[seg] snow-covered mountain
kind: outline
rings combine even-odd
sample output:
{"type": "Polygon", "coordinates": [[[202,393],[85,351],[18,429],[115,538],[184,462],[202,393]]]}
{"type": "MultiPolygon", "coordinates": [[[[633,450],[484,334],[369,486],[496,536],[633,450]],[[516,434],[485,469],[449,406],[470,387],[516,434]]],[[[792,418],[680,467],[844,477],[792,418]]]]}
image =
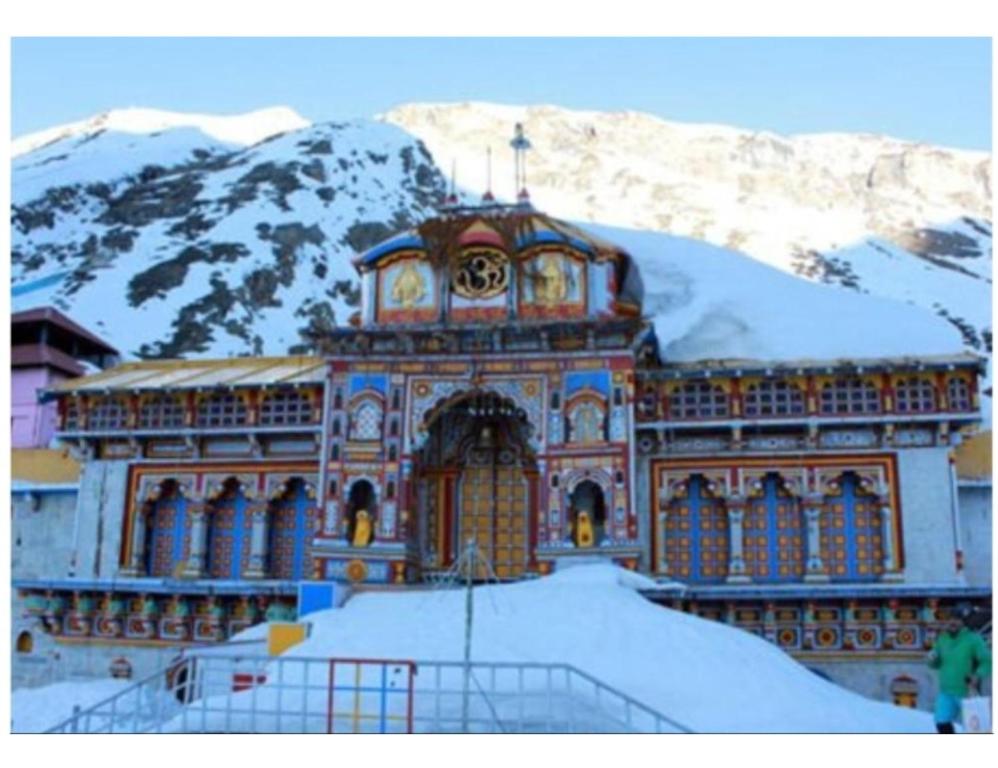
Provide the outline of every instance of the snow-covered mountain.
{"type": "Polygon", "coordinates": [[[282,107],[226,118],[142,110],[120,110],[13,142],[13,298],[15,309],[52,303],[107,337],[127,355],[173,356],[281,353],[305,349],[300,331],[344,323],[356,304],[359,286],[349,256],[433,213],[443,197],[452,160],[458,160],[458,184],[472,200],[486,187],[486,147],[491,147],[494,192],[501,198],[513,196],[509,140],[514,122],[523,122],[533,147],[528,157],[528,181],[535,206],[594,228],[634,252],[646,277],[647,301],[668,355],[674,359],[721,356],[802,357],[951,352],[964,348],[991,353],[990,156],[859,135],[780,137],[724,127],[674,124],[645,115],[574,112],[556,108],[465,105],[407,105],[376,119],[312,125],[282,107]]]}
{"type": "Polygon", "coordinates": [[[445,181],[421,144],[394,126],[368,120],[293,128],[244,147],[233,138],[265,134],[281,123],[274,109],[229,121],[172,116],[167,125],[150,133],[120,128],[142,123],[114,114],[54,132],[61,137],[18,155],[13,163],[13,301],[16,308],[52,303],[103,335],[127,355],[155,357],[279,353],[301,350],[300,330],[345,323],[360,295],[350,255],[432,214],[444,195],[445,181]]]}

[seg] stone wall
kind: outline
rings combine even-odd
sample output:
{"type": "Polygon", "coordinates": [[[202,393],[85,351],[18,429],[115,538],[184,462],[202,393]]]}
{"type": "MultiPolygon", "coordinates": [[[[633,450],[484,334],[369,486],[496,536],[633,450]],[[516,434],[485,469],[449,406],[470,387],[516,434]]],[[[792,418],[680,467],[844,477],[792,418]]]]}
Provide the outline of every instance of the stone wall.
{"type": "Polygon", "coordinates": [[[901,483],[900,493],[904,560],[904,580],[908,583],[958,583],[955,556],[956,545],[954,532],[949,457],[949,447],[931,447],[898,450],[898,470],[901,483]]]}
{"type": "Polygon", "coordinates": [[[992,491],[991,484],[961,484],[958,489],[962,545],[964,554],[964,575],[969,586],[992,586],[992,491]]]}
{"type": "Polygon", "coordinates": [[[56,492],[12,492],[12,578],[64,578],[71,575],[73,568],[74,536],[73,536],[77,505],[77,493],[72,490],[56,492]]]}

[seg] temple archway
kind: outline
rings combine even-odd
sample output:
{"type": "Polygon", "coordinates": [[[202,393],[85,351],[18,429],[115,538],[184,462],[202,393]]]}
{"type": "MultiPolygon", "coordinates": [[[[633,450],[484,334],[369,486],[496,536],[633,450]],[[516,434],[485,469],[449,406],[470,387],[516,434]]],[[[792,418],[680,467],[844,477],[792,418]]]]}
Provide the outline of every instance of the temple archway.
{"type": "Polygon", "coordinates": [[[444,569],[452,565],[470,539],[484,563],[476,568],[475,578],[517,579],[531,568],[536,538],[534,523],[536,518],[537,476],[536,463],[528,442],[531,429],[524,410],[512,400],[488,391],[470,391],[448,401],[430,415],[427,440],[417,456],[417,493],[418,536],[425,570],[444,569]]]}
{"type": "Polygon", "coordinates": [[[580,547],[596,547],[603,539],[605,534],[606,508],[604,489],[597,483],[587,479],[578,483],[569,495],[569,522],[574,543],[580,547]]]}

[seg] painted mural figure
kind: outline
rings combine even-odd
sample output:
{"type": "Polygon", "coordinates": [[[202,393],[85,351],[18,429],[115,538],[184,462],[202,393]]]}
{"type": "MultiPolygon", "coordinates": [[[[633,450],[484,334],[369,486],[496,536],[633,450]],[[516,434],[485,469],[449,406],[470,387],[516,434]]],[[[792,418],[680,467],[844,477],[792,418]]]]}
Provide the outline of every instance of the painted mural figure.
{"type": "Polygon", "coordinates": [[[367,547],[370,543],[372,538],[372,524],[369,512],[365,509],[361,509],[356,512],[356,516],[353,536],[352,541],[352,546],[359,548],[367,547]]]}
{"type": "Polygon", "coordinates": [[[565,300],[568,294],[568,285],[559,258],[551,253],[543,255],[540,268],[534,279],[534,291],[536,300],[540,303],[548,305],[556,304],[565,300]]]}
{"type": "Polygon", "coordinates": [[[391,295],[393,301],[405,308],[410,308],[416,306],[422,302],[426,295],[426,287],[423,277],[413,263],[407,263],[401,270],[393,283],[391,295]]]}
{"type": "Polygon", "coordinates": [[[573,442],[588,443],[600,442],[602,438],[602,415],[596,407],[588,403],[580,406],[575,412],[573,442]]]}

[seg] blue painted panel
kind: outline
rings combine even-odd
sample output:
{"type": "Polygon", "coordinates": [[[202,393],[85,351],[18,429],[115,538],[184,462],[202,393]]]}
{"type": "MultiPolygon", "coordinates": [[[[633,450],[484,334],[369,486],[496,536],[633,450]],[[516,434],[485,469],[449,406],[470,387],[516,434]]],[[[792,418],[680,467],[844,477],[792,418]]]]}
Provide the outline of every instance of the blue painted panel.
{"type": "Polygon", "coordinates": [[[352,374],[350,377],[349,394],[352,396],[366,389],[373,389],[385,396],[387,395],[388,382],[387,375],[383,374],[352,374]]]}
{"type": "Polygon", "coordinates": [[[598,391],[606,397],[609,397],[610,389],[610,371],[587,371],[585,372],[572,372],[567,374],[565,378],[566,397],[570,397],[575,392],[581,389],[588,387],[598,391]]]}
{"type": "Polygon", "coordinates": [[[299,619],[311,613],[336,607],[336,582],[300,582],[298,589],[298,606],[297,610],[299,619]]]}

